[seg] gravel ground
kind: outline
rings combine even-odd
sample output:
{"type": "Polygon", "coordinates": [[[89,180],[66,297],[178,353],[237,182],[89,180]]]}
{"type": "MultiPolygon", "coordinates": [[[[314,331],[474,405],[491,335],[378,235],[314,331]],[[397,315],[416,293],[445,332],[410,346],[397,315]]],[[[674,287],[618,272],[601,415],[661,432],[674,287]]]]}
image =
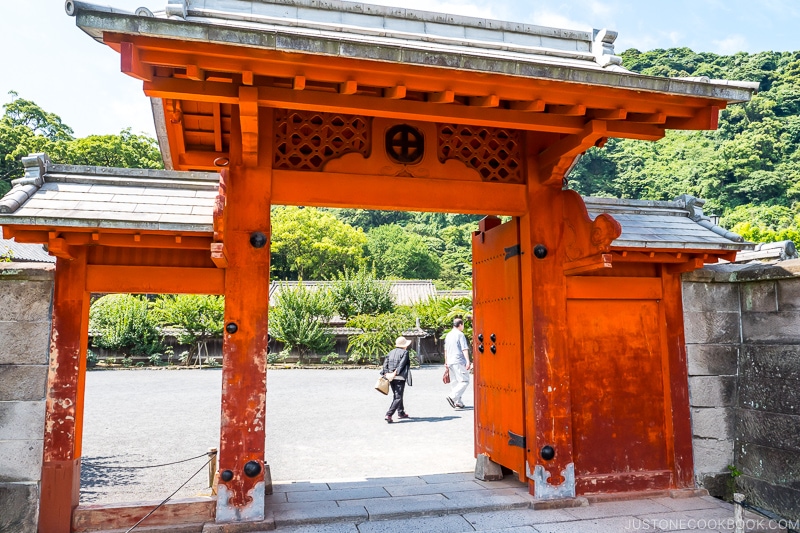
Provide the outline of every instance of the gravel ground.
{"type": "MultiPolygon", "coordinates": [[[[405,405],[412,418],[389,425],[382,419],[391,400],[372,389],[379,372],[374,369],[280,369],[268,371],[266,455],[274,482],[306,480],[354,480],[369,477],[409,476],[474,470],[472,388],[465,395],[466,409],[454,411],[445,400],[449,387],[441,383],[442,366],[425,366],[413,371],[414,386],[406,389],[405,405]]],[[[87,372],[81,484],[81,503],[163,500],[199,469],[203,470],[174,497],[178,498],[210,493],[203,458],[176,465],[149,469],[132,468],[176,461],[200,455],[218,445],[220,412],[221,370],[134,369],[87,372]]]]}

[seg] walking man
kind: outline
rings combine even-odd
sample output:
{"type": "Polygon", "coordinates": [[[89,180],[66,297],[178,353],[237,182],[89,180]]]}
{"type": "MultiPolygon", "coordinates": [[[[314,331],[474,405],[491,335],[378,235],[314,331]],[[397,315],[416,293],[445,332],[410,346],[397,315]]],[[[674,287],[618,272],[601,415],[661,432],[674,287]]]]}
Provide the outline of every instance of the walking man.
{"type": "Polygon", "coordinates": [[[464,324],[462,319],[456,318],[453,322],[453,329],[445,336],[445,363],[449,371],[452,388],[451,393],[447,398],[448,403],[454,408],[461,408],[465,407],[461,400],[463,394],[469,384],[469,370],[471,366],[469,359],[469,350],[467,341],[465,335],[463,334],[464,324]]]}

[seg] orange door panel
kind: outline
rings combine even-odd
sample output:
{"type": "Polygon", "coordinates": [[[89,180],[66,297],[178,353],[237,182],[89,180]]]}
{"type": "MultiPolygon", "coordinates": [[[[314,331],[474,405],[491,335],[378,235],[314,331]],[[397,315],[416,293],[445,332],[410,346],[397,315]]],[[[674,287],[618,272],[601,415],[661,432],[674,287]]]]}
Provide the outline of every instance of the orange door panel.
{"type": "Polygon", "coordinates": [[[671,484],[671,465],[668,458],[667,442],[670,438],[665,417],[665,396],[662,364],[664,351],[661,335],[659,300],[637,300],[580,299],[568,301],[567,312],[568,318],[570,369],[574,456],[577,493],[609,492],[668,488],[671,484]]]}
{"type": "Polygon", "coordinates": [[[473,236],[473,302],[474,310],[473,356],[475,363],[475,414],[476,454],[485,453],[491,460],[516,472],[525,480],[525,434],[521,326],[519,234],[517,221],[513,220],[473,236]]]}

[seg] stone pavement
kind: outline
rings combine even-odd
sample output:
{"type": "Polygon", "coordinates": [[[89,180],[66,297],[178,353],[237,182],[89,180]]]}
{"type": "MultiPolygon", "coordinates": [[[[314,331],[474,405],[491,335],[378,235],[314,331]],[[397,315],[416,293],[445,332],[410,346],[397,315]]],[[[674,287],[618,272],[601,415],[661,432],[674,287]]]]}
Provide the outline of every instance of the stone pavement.
{"type": "MultiPolygon", "coordinates": [[[[577,498],[576,507],[557,509],[542,508],[527,492],[527,486],[508,476],[502,481],[485,482],[476,480],[472,472],[329,482],[302,482],[275,484],[273,494],[268,497],[268,509],[272,512],[277,531],[287,533],[459,533],[463,532],[544,533],[609,533],[639,531],[667,532],[686,530],[720,532],[734,532],[733,506],[709,496],[700,496],[681,491],[653,493],[639,499],[618,499],[599,501],[593,498],[577,498]]],[[[768,520],[749,513],[746,517],[746,531],[787,531],[768,520]]]]}

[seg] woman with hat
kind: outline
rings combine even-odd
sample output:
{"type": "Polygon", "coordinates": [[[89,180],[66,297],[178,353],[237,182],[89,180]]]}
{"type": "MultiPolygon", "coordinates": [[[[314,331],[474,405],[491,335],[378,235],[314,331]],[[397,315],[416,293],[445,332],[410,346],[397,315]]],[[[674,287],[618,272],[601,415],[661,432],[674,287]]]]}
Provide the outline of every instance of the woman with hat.
{"type": "Polygon", "coordinates": [[[411,387],[410,359],[407,349],[410,345],[411,341],[400,335],[396,340],[395,348],[388,353],[384,361],[381,373],[390,381],[390,385],[393,393],[393,400],[386,414],[385,419],[387,423],[393,423],[392,417],[396,411],[398,414],[398,419],[405,419],[410,417],[404,410],[403,398],[406,381],[411,387]]]}

